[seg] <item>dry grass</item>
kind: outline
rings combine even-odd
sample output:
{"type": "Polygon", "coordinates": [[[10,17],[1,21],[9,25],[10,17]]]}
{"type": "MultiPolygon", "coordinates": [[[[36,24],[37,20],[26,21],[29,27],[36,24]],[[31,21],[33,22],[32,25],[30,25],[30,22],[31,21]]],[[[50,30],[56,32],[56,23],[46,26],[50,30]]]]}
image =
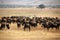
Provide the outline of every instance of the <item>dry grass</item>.
{"type": "Polygon", "coordinates": [[[42,9],[34,8],[0,8],[0,16],[34,16],[32,15],[40,16],[45,17],[43,16],[52,17],[60,17],[60,9],[56,8],[57,9],[49,8],[42,9]]]}

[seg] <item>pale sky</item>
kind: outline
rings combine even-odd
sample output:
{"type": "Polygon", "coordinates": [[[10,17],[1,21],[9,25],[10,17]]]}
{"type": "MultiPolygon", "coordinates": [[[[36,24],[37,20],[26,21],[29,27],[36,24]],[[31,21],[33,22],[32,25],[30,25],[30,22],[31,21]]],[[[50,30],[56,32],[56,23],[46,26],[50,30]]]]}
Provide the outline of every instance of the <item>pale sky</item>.
{"type": "Polygon", "coordinates": [[[54,4],[60,4],[60,0],[0,0],[0,4],[12,4],[23,5],[36,5],[43,4],[50,5],[48,4],[54,5],[52,4],[56,5],[54,4]]]}

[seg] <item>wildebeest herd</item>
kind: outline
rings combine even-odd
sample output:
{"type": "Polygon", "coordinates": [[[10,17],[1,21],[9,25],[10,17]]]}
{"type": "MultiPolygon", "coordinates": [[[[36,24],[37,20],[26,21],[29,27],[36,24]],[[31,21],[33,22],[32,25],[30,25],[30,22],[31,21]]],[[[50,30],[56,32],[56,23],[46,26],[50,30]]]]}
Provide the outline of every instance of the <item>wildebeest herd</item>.
{"type": "Polygon", "coordinates": [[[23,29],[26,30],[26,28],[28,28],[30,32],[31,28],[31,27],[35,27],[34,28],[38,26],[38,24],[43,26],[40,27],[47,28],[48,31],[51,27],[52,29],[55,28],[58,30],[59,30],[60,24],[60,18],[56,17],[56,18],[51,17],[53,18],[49,17],[31,17],[33,18],[22,16],[12,16],[10,17],[2,17],[0,18],[0,22],[1,26],[0,24],[0,30],[4,29],[3,28],[7,27],[7,29],[10,29],[10,25],[8,24],[15,23],[17,24],[17,28],[20,28],[22,24],[23,27],[24,25],[23,29]]]}

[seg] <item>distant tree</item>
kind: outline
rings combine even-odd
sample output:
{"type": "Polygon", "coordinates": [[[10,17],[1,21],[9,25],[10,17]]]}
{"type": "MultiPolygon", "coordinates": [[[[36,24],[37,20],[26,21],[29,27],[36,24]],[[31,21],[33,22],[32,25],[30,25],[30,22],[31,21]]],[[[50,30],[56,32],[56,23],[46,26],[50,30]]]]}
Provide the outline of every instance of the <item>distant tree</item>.
{"type": "Polygon", "coordinates": [[[42,8],[40,9],[45,8],[45,5],[44,4],[40,4],[38,7],[38,8],[42,8]]]}

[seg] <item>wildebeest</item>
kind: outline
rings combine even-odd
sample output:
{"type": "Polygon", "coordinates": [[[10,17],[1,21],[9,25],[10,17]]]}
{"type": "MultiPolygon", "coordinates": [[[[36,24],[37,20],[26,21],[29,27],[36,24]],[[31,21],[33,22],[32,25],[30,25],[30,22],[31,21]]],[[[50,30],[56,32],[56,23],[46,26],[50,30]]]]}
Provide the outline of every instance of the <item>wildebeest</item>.
{"type": "Polygon", "coordinates": [[[6,23],[12,24],[11,23],[11,19],[7,19],[6,23]]]}
{"type": "Polygon", "coordinates": [[[37,22],[35,21],[30,20],[32,21],[29,22],[32,27],[37,27],[37,22]]]}
{"type": "Polygon", "coordinates": [[[24,16],[12,16],[10,17],[2,17],[0,20],[1,25],[0,29],[5,28],[5,25],[9,30],[10,28],[9,24],[11,23],[17,23],[17,26],[18,28],[21,27],[21,23],[23,27],[24,25],[24,31],[27,27],[30,31],[30,27],[37,27],[38,22],[40,26],[42,24],[45,29],[46,27],[49,31],[50,28],[54,29],[53,28],[59,29],[60,25],[60,18],[56,17],[57,18],[50,17],[52,18],[48,17],[32,17],[32,18],[24,16]],[[7,22],[8,24],[6,24],[7,22]]]}
{"type": "Polygon", "coordinates": [[[43,25],[43,27],[48,29],[48,31],[51,27],[53,29],[54,28],[59,29],[60,24],[56,23],[56,24],[53,22],[47,22],[49,23],[45,22],[41,25],[43,25]]]}
{"type": "Polygon", "coordinates": [[[29,22],[24,22],[23,24],[24,28],[23,28],[25,32],[26,27],[27,29],[28,27],[29,31],[31,30],[29,22]]]}
{"type": "Polygon", "coordinates": [[[0,31],[1,30],[4,28],[5,28],[5,23],[1,23],[0,31]]]}
{"type": "Polygon", "coordinates": [[[0,28],[1,30],[6,27],[6,28],[10,29],[9,23],[1,23],[1,27],[0,28]]]}

